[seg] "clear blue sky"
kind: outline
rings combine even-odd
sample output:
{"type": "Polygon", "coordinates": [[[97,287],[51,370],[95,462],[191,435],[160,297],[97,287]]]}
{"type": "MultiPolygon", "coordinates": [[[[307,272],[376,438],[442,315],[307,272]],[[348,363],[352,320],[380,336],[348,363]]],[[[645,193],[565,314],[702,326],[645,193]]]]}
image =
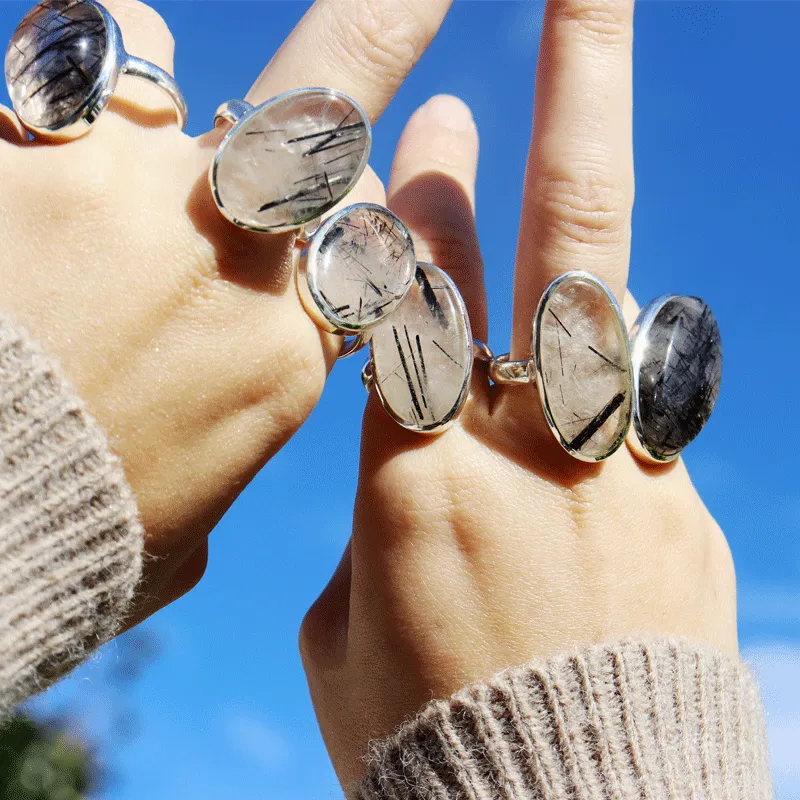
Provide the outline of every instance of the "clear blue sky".
{"type": "MultiPolygon", "coordinates": [[[[797,304],[800,294],[800,105],[797,56],[800,3],[734,2],[675,3],[645,0],[638,7],[635,55],[635,141],[637,180],[631,286],[640,301],[665,292],[698,293],[713,305],[722,326],[726,360],[724,387],[714,419],[686,456],[696,483],[730,539],[740,576],[742,641],[767,689],[780,799],[800,798],[800,529],[800,491],[797,478],[797,304]]],[[[163,651],[125,701],[138,711],[139,733],[126,744],[108,734],[109,709],[116,702],[104,683],[103,668],[115,658],[116,644],[43,702],[47,708],[77,696],[119,778],[105,795],[111,800],[297,799],[341,797],[312,716],[296,646],[296,632],[303,613],[326,581],[346,542],[355,487],[360,417],[364,396],[358,377],[361,358],[337,366],[318,408],[302,431],[245,492],[212,536],[210,566],[200,587],[146,624],[163,642],[163,651]]],[[[514,243],[530,124],[533,79],[542,9],[540,2],[457,1],[439,36],[376,128],[372,164],[383,178],[405,118],[435,92],[457,93],[472,106],[483,141],[478,191],[478,222],[486,257],[493,345],[500,352],[508,340],[514,243]]],[[[222,100],[240,96],[308,5],[304,2],[214,2],[158,2],[177,39],[177,73],[190,105],[190,132],[201,132],[222,100]]],[[[0,3],[0,36],[9,36],[26,6],[15,2],[0,3]]]]}

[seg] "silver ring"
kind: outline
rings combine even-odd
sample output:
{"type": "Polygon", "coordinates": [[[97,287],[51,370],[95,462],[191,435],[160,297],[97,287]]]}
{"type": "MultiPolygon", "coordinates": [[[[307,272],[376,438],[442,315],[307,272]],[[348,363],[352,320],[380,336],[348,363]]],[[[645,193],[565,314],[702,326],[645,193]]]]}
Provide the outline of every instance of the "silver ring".
{"type": "Polygon", "coordinates": [[[471,327],[463,299],[454,283],[447,274],[434,265],[419,263],[417,267],[413,285],[402,303],[389,318],[373,329],[370,341],[370,358],[362,371],[362,381],[367,391],[374,388],[385,410],[401,426],[414,432],[430,434],[442,433],[454,424],[464,407],[468,397],[475,360],[486,362],[491,358],[491,352],[485,344],[472,340],[471,327]]]}
{"type": "Polygon", "coordinates": [[[630,333],[633,374],[633,426],[628,439],[629,448],[647,463],[662,463],[674,461],[703,428],[712,414],[721,386],[723,359],[720,333],[717,321],[708,305],[697,297],[666,295],[654,300],[642,309],[630,333]]]}
{"type": "Polygon", "coordinates": [[[62,140],[73,139],[85,134],[104,109],[116,88],[119,76],[125,74],[146,79],[156,84],[168,94],[175,107],[178,124],[183,130],[187,119],[186,102],[174,78],[157,65],[126,54],[119,26],[109,12],[95,0],[48,0],[35,6],[22,20],[12,36],[5,58],[5,73],[8,90],[15,112],[24,126],[34,134],[62,140]]]}
{"type": "Polygon", "coordinates": [[[609,289],[597,278],[585,272],[574,271],[563,274],[549,285],[540,300],[534,320],[530,360],[512,361],[508,354],[499,356],[490,363],[489,374],[494,383],[505,385],[536,384],[546,420],[554,436],[569,454],[582,461],[597,462],[609,457],[622,445],[630,429],[633,390],[628,336],[619,307],[609,289]]]}
{"type": "Polygon", "coordinates": [[[320,328],[339,334],[352,335],[370,331],[395,312],[404,301],[414,282],[417,265],[412,237],[403,222],[389,210],[376,204],[360,203],[345,208],[326,219],[303,246],[298,259],[297,288],[306,311],[320,328]]]}
{"type": "Polygon", "coordinates": [[[220,212],[235,225],[254,231],[277,233],[298,230],[318,219],[338,204],[357,182],[368,163],[372,138],[370,122],[356,101],[339,91],[323,88],[306,88],[282,94],[256,107],[244,101],[232,100],[220,106],[215,115],[215,125],[224,122],[232,125],[220,144],[209,172],[211,190],[220,212]]]}

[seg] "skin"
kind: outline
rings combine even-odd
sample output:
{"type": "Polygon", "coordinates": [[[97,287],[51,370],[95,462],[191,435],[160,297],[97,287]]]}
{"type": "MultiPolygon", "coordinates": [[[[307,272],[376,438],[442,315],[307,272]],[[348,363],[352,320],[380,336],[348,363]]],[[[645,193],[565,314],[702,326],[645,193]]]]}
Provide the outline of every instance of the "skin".
{"type": "MultiPolygon", "coordinates": [[[[361,470],[351,542],[334,577],[304,621],[299,640],[313,700],[330,755],[345,788],[360,778],[368,741],[386,736],[427,702],[516,664],[589,645],[640,635],[681,636],[737,656],[734,570],[726,540],[694,489],[682,462],[651,468],[624,447],[600,466],[573,461],[557,444],[544,421],[535,387],[489,386],[485,373],[477,369],[470,400],[457,425],[441,437],[419,437],[393,424],[373,396],[368,404],[363,425],[361,470]]],[[[565,270],[581,268],[601,277],[625,304],[629,322],[636,313],[635,302],[626,294],[633,196],[631,59],[633,0],[551,0],[546,9],[537,78],[534,129],[527,171],[516,268],[512,359],[528,356],[533,312],[545,285],[565,270]]],[[[485,292],[473,212],[478,138],[467,108],[453,97],[432,99],[412,117],[400,141],[388,190],[388,203],[412,229],[422,258],[446,268],[462,289],[477,338],[487,339],[485,292]]]]}
{"type": "MultiPolygon", "coordinates": [[[[208,533],[255,473],[297,430],[316,404],[341,342],[316,328],[301,306],[294,283],[291,235],[270,236],[237,229],[219,214],[208,187],[207,171],[225,128],[192,139],[176,128],[174,111],[165,95],[147,82],[123,77],[111,104],[84,138],[68,143],[29,142],[8,108],[0,116],[0,163],[4,177],[0,209],[0,284],[14,289],[0,297],[0,310],[24,325],[61,363],[63,370],[107,432],[135,493],[146,534],[147,563],[131,625],[190,590],[205,572],[208,533]]],[[[351,94],[375,122],[436,32],[451,0],[317,0],[244,98],[255,105],[292,88],[329,85],[351,94]]],[[[174,41],[161,17],[136,0],[109,0],[105,3],[120,25],[127,50],[172,72],[174,41]]],[[[385,202],[383,186],[369,170],[346,201],[385,202]]]]}

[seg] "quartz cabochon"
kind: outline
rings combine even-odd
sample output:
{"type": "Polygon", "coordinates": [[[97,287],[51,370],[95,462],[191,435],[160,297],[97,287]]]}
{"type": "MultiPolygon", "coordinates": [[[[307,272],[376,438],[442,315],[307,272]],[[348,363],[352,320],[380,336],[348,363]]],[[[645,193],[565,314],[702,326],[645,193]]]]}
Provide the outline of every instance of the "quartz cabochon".
{"type": "Polygon", "coordinates": [[[618,309],[605,287],[587,278],[576,276],[562,279],[545,294],[537,319],[534,343],[536,349],[540,392],[545,409],[561,443],[573,454],[588,461],[602,460],[615,451],[623,442],[630,426],[632,409],[631,371],[627,332],[618,309]]]}
{"type": "MultiPolygon", "coordinates": [[[[699,298],[677,296],[666,300],[646,330],[640,330],[638,335],[646,336],[638,371],[637,428],[647,449],[658,458],[674,458],[697,436],[710,418],[720,391],[723,359],[719,326],[709,306],[699,298]]],[[[647,309],[643,309],[640,320],[646,315],[647,309]]]]}
{"type": "Polygon", "coordinates": [[[296,228],[316,219],[335,206],[349,192],[368,162],[371,138],[369,123],[360,108],[343,95],[325,90],[303,90],[275,98],[250,112],[231,130],[222,145],[212,170],[212,185],[223,213],[236,224],[262,231],[296,228]]]}
{"type": "Polygon", "coordinates": [[[461,408],[468,392],[473,360],[471,332],[462,301],[454,284],[444,272],[433,266],[420,264],[417,269],[415,281],[406,299],[394,314],[375,329],[371,340],[374,380],[385,406],[400,424],[416,430],[434,430],[455,416],[461,408]]]}
{"type": "Polygon", "coordinates": [[[382,207],[370,204],[361,204],[344,209],[333,217],[318,233],[310,249],[306,268],[308,282],[312,296],[325,317],[338,330],[357,332],[371,328],[396,309],[406,296],[414,280],[416,268],[416,259],[410,234],[398,218],[382,207]]]}
{"type": "Polygon", "coordinates": [[[23,19],[12,36],[6,56],[5,69],[10,98],[16,111],[25,124],[39,128],[57,129],[73,121],[91,97],[102,71],[109,45],[109,34],[101,11],[94,4],[70,0],[50,0],[33,8],[23,19]]]}

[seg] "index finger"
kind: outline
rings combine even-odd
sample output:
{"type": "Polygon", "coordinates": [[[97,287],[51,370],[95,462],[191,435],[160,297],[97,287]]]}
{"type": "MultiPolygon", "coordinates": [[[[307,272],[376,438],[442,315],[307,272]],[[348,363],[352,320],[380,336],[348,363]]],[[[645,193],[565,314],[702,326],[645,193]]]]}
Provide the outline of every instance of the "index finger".
{"type": "Polygon", "coordinates": [[[303,87],[330,87],[344,92],[358,101],[372,122],[377,119],[436,34],[453,0],[317,0],[301,20],[266,67],[247,95],[247,102],[258,104],[286,91],[303,87]]]}

